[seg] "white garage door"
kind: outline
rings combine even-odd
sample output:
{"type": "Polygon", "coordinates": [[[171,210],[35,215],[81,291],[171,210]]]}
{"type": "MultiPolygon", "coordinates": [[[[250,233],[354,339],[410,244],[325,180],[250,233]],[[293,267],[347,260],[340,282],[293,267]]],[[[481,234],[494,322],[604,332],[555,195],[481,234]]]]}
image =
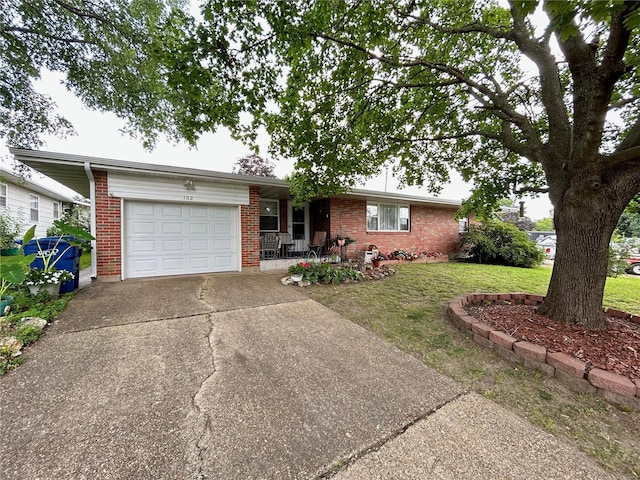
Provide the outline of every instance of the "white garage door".
{"type": "Polygon", "coordinates": [[[125,246],[125,278],[199,273],[239,271],[238,207],[125,201],[125,228],[124,232],[125,246]]]}

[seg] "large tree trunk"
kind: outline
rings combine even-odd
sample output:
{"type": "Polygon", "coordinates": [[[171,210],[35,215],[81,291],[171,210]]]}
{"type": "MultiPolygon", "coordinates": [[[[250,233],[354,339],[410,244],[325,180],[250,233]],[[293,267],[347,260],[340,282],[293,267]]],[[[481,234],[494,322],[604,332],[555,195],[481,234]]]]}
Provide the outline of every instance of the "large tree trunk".
{"type": "Polygon", "coordinates": [[[619,207],[612,205],[614,201],[601,195],[590,195],[585,192],[570,202],[559,202],[554,213],[554,220],[557,236],[556,256],[546,298],[538,312],[563,323],[580,324],[589,329],[601,329],[606,327],[606,319],[602,309],[604,289],[607,277],[609,243],[619,216],[616,212],[619,207]]]}

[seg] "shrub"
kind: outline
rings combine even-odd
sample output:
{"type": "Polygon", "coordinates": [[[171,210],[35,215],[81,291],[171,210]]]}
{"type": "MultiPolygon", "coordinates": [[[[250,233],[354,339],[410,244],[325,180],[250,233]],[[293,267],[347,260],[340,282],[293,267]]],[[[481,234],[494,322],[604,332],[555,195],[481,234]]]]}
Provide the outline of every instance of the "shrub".
{"type": "Polygon", "coordinates": [[[544,258],[544,253],[530,240],[526,234],[513,225],[497,221],[476,225],[471,225],[468,231],[462,234],[463,251],[470,256],[470,260],[479,263],[485,263],[530,268],[540,264],[544,258]]]}
{"type": "Polygon", "coordinates": [[[354,281],[362,279],[362,273],[355,269],[350,267],[332,266],[327,262],[302,262],[289,268],[289,273],[295,273],[302,269],[299,273],[303,273],[303,281],[314,283],[336,284],[341,283],[347,280],[354,281]]]}

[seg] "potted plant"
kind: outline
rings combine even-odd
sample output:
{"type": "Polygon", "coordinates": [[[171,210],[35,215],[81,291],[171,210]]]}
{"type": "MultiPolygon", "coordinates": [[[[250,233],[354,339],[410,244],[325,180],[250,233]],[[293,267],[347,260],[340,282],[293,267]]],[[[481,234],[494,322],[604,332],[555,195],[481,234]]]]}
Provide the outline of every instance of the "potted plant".
{"type": "Polygon", "coordinates": [[[288,271],[291,276],[292,281],[296,282],[300,282],[303,278],[305,273],[309,270],[310,264],[307,262],[300,262],[289,266],[288,271]]]}
{"type": "MultiPolygon", "coordinates": [[[[330,248],[329,252],[330,258],[330,262],[333,263],[338,263],[341,261],[340,252],[340,248],[339,243],[337,244],[339,245],[335,245],[330,248]]],[[[344,240],[337,240],[337,242],[345,242],[344,241],[344,240]]]]}
{"type": "Polygon", "coordinates": [[[16,242],[20,237],[23,227],[22,223],[18,220],[7,214],[0,214],[0,255],[2,256],[17,255],[19,248],[16,242]]]}
{"type": "Polygon", "coordinates": [[[30,252],[35,252],[36,257],[29,279],[32,283],[28,285],[32,293],[39,291],[43,286],[50,285],[47,289],[53,295],[58,294],[53,291],[57,288],[59,293],[61,287],[62,292],[72,291],[77,285],[61,285],[75,278],[75,272],[71,272],[66,269],[59,269],[55,266],[63,260],[65,265],[71,260],[71,269],[77,268],[76,257],[75,252],[70,250],[74,248],[80,248],[79,240],[94,240],[93,236],[81,229],[69,225],[56,219],[53,223],[60,233],[54,237],[50,237],[43,239],[36,239],[24,247],[30,252]],[[56,272],[67,272],[65,274],[56,272]]]}
{"type": "Polygon", "coordinates": [[[47,271],[33,268],[29,270],[26,276],[26,284],[32,295],[37,295],[42,289],[52,296],[57,296],[60,291],[60,287],[62,283],[74,279],[75,277],[73,273],[66,270],[60,270],[53,268],[49,268],[47,271]]]}
{"type": "MultiPolygon", "coordinates": [[[[16,286],[22,284],[26,277],[26,273],[30,264],[35,258],[35,254],[25,255],[22,247],[18,247],[18,253],[12,256],[8,256],[2,259],[0,263],[0,317],[7,314],[13,301],[13,297],[6,295],[9,289],[12,285],[16,286]]],[[[27,244],[34,236],[35,226],[29,229],[25,234],[22,245],[27,244]]]]}

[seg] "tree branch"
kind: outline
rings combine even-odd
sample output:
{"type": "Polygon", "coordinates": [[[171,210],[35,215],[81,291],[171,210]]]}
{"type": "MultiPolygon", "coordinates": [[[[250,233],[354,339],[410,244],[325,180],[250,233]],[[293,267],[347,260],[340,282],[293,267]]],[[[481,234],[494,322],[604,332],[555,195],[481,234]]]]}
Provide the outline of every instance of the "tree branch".
{"type": "Polygon", "coordinates": [[[535,187],[531,186],[529,187],[523,187],[514,191],[515,194],[532,193],[549,193],[550,190],[549,187],[535,187]]]}
{"type": "MultiPolygon", "coordinates": [[[[529,149],[516,141],[512,136],[510,136],[504,131],[499,134],[482,130],[470,130],[459,134],[443,135],[428,137],[410,137],[390,136],[389,139],[394,142],[403,143],[434,142],[474,137],[482,137],[499,142],[509,150],[518,155],[529,157],[531,153],[529,149]]],[[[534,158],[532,161],[536,161],[534,158]]]]}
{"type": "Polygon", "coordinates": [[[615,153],[617,153],[636,147],[640,146],[640,118],[638,118],[633,126],[629,130],[624,140],[620,143],[616,149],[615,153]]]}
{"type": "Polygon", "coordinates": [[[619,102],[613,103],[610,104],[608,109],[611,110],[622,108],[639,100],[640,100],[640,96],[633,96],[633,97],[620,100],[619,102]]]}
{"type": "Polygon", "coordinates": [[[97,43],[89,41],[85,39],[74,37],[66,37],[55,35],[50,34],[47,32],[36,30],[19,27],[12,27],[10,28],[6,28],[1,31],[2,35],[6,32],[14,32],[37,36],[47,38],[49,39],[66,43],[83,44],[89,44],[94,45],[97,43]]]}
{"type": "Polygon", "coordinates": [[[475,23],[470,24],[460,27],[455,28],[451,27],[446,27],[432,22],[427,19],[413,15],[407,14],[398,14],[402,17],[412,19],[417,25],[426,25],[441,33],[450,34],[484,33],[498,39],[514,40],[513,32],[509,30],[503,30],[496,28],[490,27],[487,25],[475,23]]]}

